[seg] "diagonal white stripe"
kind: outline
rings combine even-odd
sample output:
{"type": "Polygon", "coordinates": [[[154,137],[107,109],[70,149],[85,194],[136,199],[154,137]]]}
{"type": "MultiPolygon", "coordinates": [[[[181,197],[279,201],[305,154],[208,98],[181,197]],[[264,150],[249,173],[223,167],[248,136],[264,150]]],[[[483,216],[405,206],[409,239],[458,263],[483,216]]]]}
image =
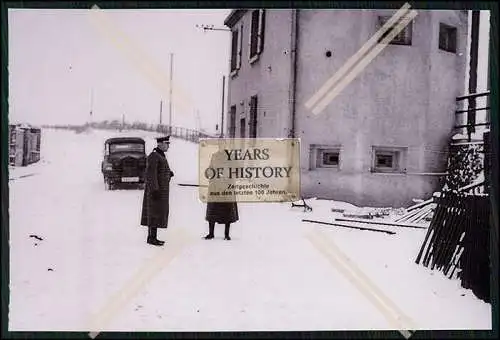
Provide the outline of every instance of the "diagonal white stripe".
{"type": "Polygon", "coordinates": [[[374,304],[390,323],[408,339],[413,334],[410,330],[418,329],[413,321],[407,316],[387,297],[383,293],[335,244],[330,238],[329,240],[324,233],[317,231],[312,231],[306,238],[315,246],[318,251],[328,259],[330,263],[350,281],[354,284],[359,291],[369,300],[374,304]]]}
{"type": "Polygon", "coordinates": [[[345,73],[365,55],[367,51],[371,49],[377,42],[395,23],[399,21],[402,16],[406,14],[411,6],[407,3],[406,3],[372,36],[339,70],[329,79],[325,83],[306,103],[305,106],[310,109],[319,101],[321,97],[325,95],[329,90],[333,86],[345,75],[345,73]]]}
{"type": "Polygon", "coordinates": [[[318,114],[323,111],[328,104],[360,73],[364,70],[373,59],[387,46],[389,42],[407,26],[413,19],[417,15],[417,11],[413,10],[400,21],[388,35],[367,54],[365,58],[358,63],[345,78],[334,87],[329,94],[322,99],[312,110],[313,114],[318,114]]]}
{"type": "MultiPolygon", "coordinates": [[[[122,32],[107,18],[105,13],[97,5],[93,5],[90,18],[99,30],[117,49],[122,51],[125,56],[144,74],[166,99],[169,95],[171,85],[168,76],[164,74],[160,66],[150,57],[139,49],[127,35],[122,32]]],[[[178,85],[173,93],[172,104],[185,113],[189,113],[193,112],[194,107],[190,104],[191,102],[183,90],[178,85]]]]}
{"type": "Polygon", "coordinates": [[[106,304],[92,319],[90,323],[90,331],[89,335],[92,339],[96,337],[117,314],[122,311],[132,298],[138,294],[140,290],[144,288],[153,278],[157,274],[169,264],[194,238],[189,235],[184,231],[180,229],[175,229],[170,233],[167,228],[169,243],[164,249],[158,250],[157,254],[144,265],[140,269],[106,304]]]}

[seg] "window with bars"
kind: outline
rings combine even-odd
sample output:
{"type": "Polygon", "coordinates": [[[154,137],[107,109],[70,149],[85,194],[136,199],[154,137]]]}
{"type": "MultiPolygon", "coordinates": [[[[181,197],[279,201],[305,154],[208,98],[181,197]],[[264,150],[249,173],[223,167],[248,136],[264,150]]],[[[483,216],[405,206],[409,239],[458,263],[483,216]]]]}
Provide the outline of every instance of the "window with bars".
{"type": "Polygon", "coordinates": [[[405,158],[406,148],[386,147],[380,147],[374,146],[372,152],[373,157],[372,160],[372,172],[383,172],[387,173],[389,172],[396,173],[405,172],[405,158]]]}
{"type": "Polygon", "coordinates": [[[250,49],[249,58],[251,62],[257,59],[258,56],[263,52],[264,46],[265,21],[265,10],[259,9],[252,12],[251,20],[250,39],[249,38],[250,49]]]}
{"type": "MultiPolygon", "coordinates": [[[[402,29],[389,43],[395,45],[412,45],[412,31],[413,21],[410,21],[407,26],[402,29]]],[[[378,25],[377,29],[379,29],[392,17],[388,16],[378,16],[378,25]]],[[[395,29],[399,22],[397,22],[392,26],[378,39],[378,44],[391,32],[395,29]]]]}
{"type": "Polygon", "coordinates": [[[335,169],[340,170],[340,164],[341,160],[340,156],[341,152],[341,146],[327,145],[319,145],[313,144],[310,146],[311,160],[310,165],[310,169],[325,168],[335,169]]]}
{"type": "Polygon", "coordinates": [[[336,167],[340,166],[339,165],[340,152],[336,150],[335,151],[331,150],[322,150],[321,154],[320,163],[321,166],[336,167]]]}
{"type": "Polygon", "coordinates": [[[250,98],[250,110],[249,131],[249,137],[252,138],[256,138],[257,136],[257,131],[258,111],[258,99],[257,95],[255,95],[250,98]]]}
{"type": "Polygon", "coordinates": [[[457,28],[446,24],[440,23],[439,32],[439,49],[452,53],[456,53],[457,49],[457,28]]]}

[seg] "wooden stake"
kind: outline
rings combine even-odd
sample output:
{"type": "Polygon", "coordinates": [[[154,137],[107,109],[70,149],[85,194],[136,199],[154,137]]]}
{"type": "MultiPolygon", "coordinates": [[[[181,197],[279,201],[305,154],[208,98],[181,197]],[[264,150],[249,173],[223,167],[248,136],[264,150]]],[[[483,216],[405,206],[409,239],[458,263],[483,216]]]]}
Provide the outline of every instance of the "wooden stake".
{"type": "Polygon", "coordinates": [[[425,201],[409,207],[409,208],[406,209],[408,213],[409,212],[413,210],[427,205],[433,202],[434,198],[432,198],[430,199],[425,201]]]}
{"type": "Polygon", "coordinates": [[[383,230],[379,229],[367,228],[353,226],[344,224],[336,223],[331,223],[319,221],[304,219],[301,221],[306,222],[315,223],[320,224],[336,226],[342,227],[355,229],[362,230],[366,230],[370,231],[386,233],[391,235],[396,234],[395,232],[391,231],[383,230]]]}
{"type": "Polygon", "coordinates": [[[416,221],[420,219],[432,209],[432,207],[433,206],[429,205],[428,206],[421,209],[418,213],[407,220],[406,222],[411,223],[416,223],[416,221]]]}
{"type": "Polygon", "coordinates": [[[339,217],[334,220],[339,221],[356,222],[369,224],[373,224],[386,225],[400,227],[414,228],[421,229],[426,229],[428,228],[420,225],[405,223],[398,223],[386,221],[381,221],[369,220],[352,218],[340,217],[339,217]]]}
{"type": "Polygon", "coordinates": [[[393,222],[402,222],[406,221],[416,215],[421,211],[419,210],[414,210],[410,212],[405,214],[402,216],[394,220],[393,222]]]}

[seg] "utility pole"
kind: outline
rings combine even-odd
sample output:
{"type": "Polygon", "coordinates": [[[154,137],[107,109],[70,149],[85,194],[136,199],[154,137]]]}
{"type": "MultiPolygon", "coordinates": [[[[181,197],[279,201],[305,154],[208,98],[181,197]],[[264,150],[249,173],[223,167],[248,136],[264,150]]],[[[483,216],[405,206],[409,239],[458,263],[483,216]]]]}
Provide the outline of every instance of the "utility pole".
{"type": "MultiPolygon", "coordinates": [[[[220,137],[224,137],[224,120],[225,100],[224,102],[225,96],[225,88],[226,78],[227,77],[223,76],[222,100],[221,109],[221,120],[220,133],[220,137]]],[[[217,28],[213,26],[215,25],[204,25],[206,24],[198,25],[197,23],[196,27],[199,28],[203,29],[204,32],[209,31],[216,31],[231,32],[231,29],[225,28],[217,28]]]]}
{"type": "Polygon", "coordinates": [[[224,137],[224,120],[225,102],[225,88],[226,78],[224,74],[222,81],[222,94],[221,113],[221,119],[220,132],[220,136],[221,138],[224,137]]]}
{"type": "MultiPolygon", "coordinates": [[[[477,76],[478,58],[479,40],[480,18],[480,11],[476,10],[472,10],[471,31],[470,59],[470,61],[468,90],[469,94],[475,94],[477,91],[477,76]]],[[[472,97],[474,98],[469,98],[468,104],[467,121],[467,129],[468,139],[470,142],[471,134],[475,132],[475,128],[474,126],[476,119],[476,97],[472,97]]]]}
{"type": "Polygon", "coordinates": [[[196,109],[196,122],[197,128],[195,129],[200,130],[201,130],[201,122],[200,118],[199,111],[200,110],[196,109]]]}
{"type": "Polygon", "coordinates": [[[172,130],[172,100],[173,80],[173,53],[170,53],[170,77],[169,96],[169,135],[171,134],[172,130]]]}
{"type": "Polygon", "coordinates": [[[92,122],[93,114],[93,88],[91,88],[90,95],[90,105],[89,120],[89,124],[93,123],[92,122]]]}
{"type": "MultiPolygon", "coordinates": [[[[488,36],[488,48],[487,65],[486,70],[487,68],[487,82],[486,87],[487,91],[490,91],[490,94],[487,96],[486,101],[486,107],[490,108],[491,87],[490,80],[490,75],[491,55],[493,50],[491,34],[491,24],[490,24],[490,28],[488,36]]],[[[491,129],[491,113],[489,108],[486,112],[486,122],[489,122],[490,124],[489,128],[491,129]]],[[[490,21],[491,23],[491,15],[490,17],[490,21]]]]}
{"type": "Polygon", "coordinates": [[[160,100],[160,114],[159,123],[161,126],[162,122],[162,100],[160,100]]]}

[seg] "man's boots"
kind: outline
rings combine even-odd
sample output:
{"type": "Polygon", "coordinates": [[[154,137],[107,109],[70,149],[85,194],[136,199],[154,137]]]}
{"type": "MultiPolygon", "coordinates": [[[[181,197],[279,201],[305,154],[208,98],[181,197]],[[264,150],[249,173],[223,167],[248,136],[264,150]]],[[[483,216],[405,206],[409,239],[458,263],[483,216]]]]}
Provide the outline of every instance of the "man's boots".
{"type": "Polygon", "coordinates": [[[165,242],[157,239],[157,228],[155,227],[149,227],[148,230],[148,234],[147,243],[153,245],[157,246],[161,246],[164,245],[165,242]]]}

